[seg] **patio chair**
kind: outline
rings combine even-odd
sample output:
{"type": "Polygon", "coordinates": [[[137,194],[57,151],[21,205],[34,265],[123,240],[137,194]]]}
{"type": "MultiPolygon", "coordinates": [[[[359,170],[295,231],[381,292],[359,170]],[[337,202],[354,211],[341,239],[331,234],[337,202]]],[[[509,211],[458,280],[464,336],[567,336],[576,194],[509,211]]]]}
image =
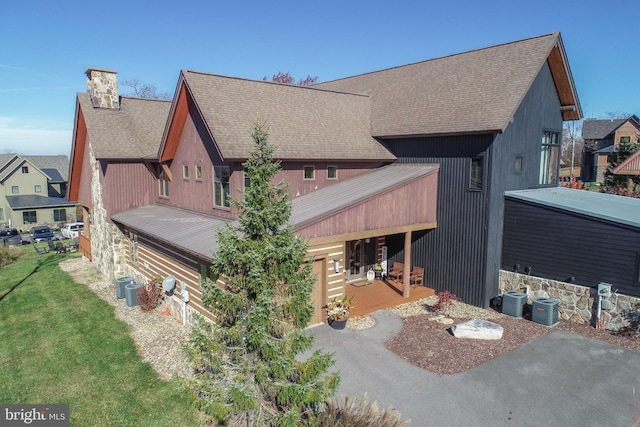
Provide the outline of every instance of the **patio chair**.
{"type": "Polygon", "coordinates": [[[47,240],[47,244],[50,252],[56,250],[56,248],[52,240],[47,240]]]}
{"type": "Polygon", "coordinates": [[[410,277],[410,286],[424,285],[424,269],[423,267],[413,266],[412,269],[410,277]]]}
{"type": "Polygon", "coordinates": [[[41,255],[42,254],[46,254],[47,252],[47,251],[46,247],[44,247],[41,249],[40,249],[34,244],[32,245],[37,253],[37,254],[41,255]]]}
{"type": "Polygon", "coordinates": [[[389,279],[398,280],[402,280],[402,279],[404,272],[404,264],[399,262],[394,262],[392,268],[389,270],[387,275],[389,279]]]}

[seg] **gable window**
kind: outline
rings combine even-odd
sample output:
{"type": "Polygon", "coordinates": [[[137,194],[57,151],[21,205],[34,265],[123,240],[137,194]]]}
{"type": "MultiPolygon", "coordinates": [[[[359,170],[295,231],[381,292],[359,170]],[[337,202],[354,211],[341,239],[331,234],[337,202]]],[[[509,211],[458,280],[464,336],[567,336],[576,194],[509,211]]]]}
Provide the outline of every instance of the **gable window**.
{"type": "Polygon", "coordinates": [[[541,185],[552,185],[557,184],[558,180],[559,140],[559,133],[557,132],[545,131],[543,134],[541,148],[540,170],[539,183],[541,185]]]}
{"type": "Polygon", "coordinates": [[[53,211],[54,217],[54,221],[57,222],[65,222],[67,221],[66,216],[66,210],[64,209],[54,209],[53,211]]]}
{"type": "Polygon", "coordinates": [[[159,177],[158,181],[159,187],[159,196],[162,198],[169,198],[169,181],[165,173],[166,172],[162,172],[159,177]]]}
{"type": "Polygon", "coordinates": [[[26,224],[33,223],[37,223],[37,216],[36,211],[24,211],[23,214],[23,223],[26,224]]]}
{"type": "Polygon", "coordinates": [[[196,165],[195,168],[195,177],[196,181],[201,181],[202,179],[202,166],[200,165],[196,165]]]}
{"type": "Polygon", "coordinates": [[[129,240],[128,238],[129,248],[129,259],[132,263],[137,264],[138,262],[138,251],[137,236],[135,233],[129,232],[128,234],[129,240]]]}
{"type": "Polygon", "coordinates": [[[327,179],[338,179],[338,167],[335,165],[329,165],[331,166],[327,166],[327,179]]]}
{"type": "Polygon", "coordinates": [[[631,137],[629,136],[621,136],[620,139],[620,143],[630,143],[631,141],[631,137]]]}
{"type": "Polygon", "coordinates": [[[229,196],[229,186],[230,168],[227,166],[214,166],[214,206],[221,207],[230,207],[229,196]]]}
{"type": "Polygon", "coordinates": [[[189,178],[189,166],[187,165],[183,165],[183,179],[188,180],[189,178]]]}
{"type": "Polygon", "coordinates": [[[483,157],[475,157],[471,159],[470,167],[469,184],[469,190],[481,190],[483,187],[483,157]]]}
{"type": "Polygon", "coordinates": [[[41,193],[41,185],[34,185],[34,192],[37,193],[41,193]]]}
{"type": "Polygon", "coordinates": [[[311,165],[307,165],[303,166],[303,179],[306,180],[314,180],[315,178],[315,166],[311,165]]]}
{"type": "Polygon", "coordinates": [[[11,189],[12,194],[18,194],[19,192],[19,187],[17,186],[12,186],[11,189]]]}
{"type": "Polygon", "coordinates": [[[29,173],[29,169],[28,166],[22,166],[21,170],[23,174],[27,174],[29,173]]]}

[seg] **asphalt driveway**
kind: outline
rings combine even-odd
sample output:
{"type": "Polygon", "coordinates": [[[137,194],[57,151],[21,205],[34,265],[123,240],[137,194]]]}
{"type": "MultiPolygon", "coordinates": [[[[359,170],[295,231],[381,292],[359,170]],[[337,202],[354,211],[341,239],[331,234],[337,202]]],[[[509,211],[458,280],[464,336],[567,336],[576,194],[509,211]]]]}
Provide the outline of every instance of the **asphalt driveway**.
{"type": "Polygon", "coordinates": [[[466,372],[442,377],[407,363],[386,348],[384,343],[402,328],[402,320],[387,310],[373,313],[377,325],[368,330],[356,331],[348,329],[337,331],[324,324],[310,330],[316,337],[315,347],[335,352],[335,369],[340,371],[342,379],[338,394],[358,398],[366,392],[371,402],[377,401],[381,408],[392,406],[399,410],[404,419],[411,419],[410,426],[635,426],[633,387],[640,395],[640,353],[562,331],[553,331],[516,350],[493,359],[466,372]]]}

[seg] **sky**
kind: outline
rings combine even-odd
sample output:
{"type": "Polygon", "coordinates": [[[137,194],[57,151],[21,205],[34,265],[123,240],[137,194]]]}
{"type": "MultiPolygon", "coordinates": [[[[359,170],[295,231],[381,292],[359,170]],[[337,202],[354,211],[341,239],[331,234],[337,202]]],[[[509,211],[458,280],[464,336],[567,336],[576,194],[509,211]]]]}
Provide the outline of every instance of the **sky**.
{"type": "MultiPolygon", "coordinates": [[[[608,118],[610,113],[640,115],[640,0],[611,0],[607,2],[588,0],[513,0],[503,1],[485,0],[413,1],[351,0],[312,2],[281,0],[277,2],[201,0],[127,0],[108,0],[97,2],[70,0],[22,0],[3,2],[0,14],[0,153],[18,153],[24,155],[70,155],[77,92],[86,92],[86,68],[93,67],[117,70],[119,82],[134,79],[154,85],[162,92],[174,93],[180,70],[185,69],[253,79],[269,78],[280,71],[289,73],[297,79],[312,75],[322,82],[560,31],[585,118],[608,118]]],[[[131,88],[120,85],[120,94],[130,93],[131,88]]]]}

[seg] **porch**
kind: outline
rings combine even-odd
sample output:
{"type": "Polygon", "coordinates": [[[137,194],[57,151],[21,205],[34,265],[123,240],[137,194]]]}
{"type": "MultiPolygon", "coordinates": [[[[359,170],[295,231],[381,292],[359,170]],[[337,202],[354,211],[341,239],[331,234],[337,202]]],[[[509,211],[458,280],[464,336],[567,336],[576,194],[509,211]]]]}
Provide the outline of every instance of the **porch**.
{"type": "Polygon", "coordinates": [[[403,297],[403,286],[402,282],[393,280],[374,280],[370,282],[365,281],[360,283],[371,283],[371,284],[360,286],[355,286],[352,284],[346,284],[346,297],[354,297],[355,307],[350,311],[350,316],[360,316],[367,315],[381,309],[389,308],[406,303],[413,302],[429,296],[436,295],[433,289],[422,286],[411,287],[410,297],[403,297]]]}

